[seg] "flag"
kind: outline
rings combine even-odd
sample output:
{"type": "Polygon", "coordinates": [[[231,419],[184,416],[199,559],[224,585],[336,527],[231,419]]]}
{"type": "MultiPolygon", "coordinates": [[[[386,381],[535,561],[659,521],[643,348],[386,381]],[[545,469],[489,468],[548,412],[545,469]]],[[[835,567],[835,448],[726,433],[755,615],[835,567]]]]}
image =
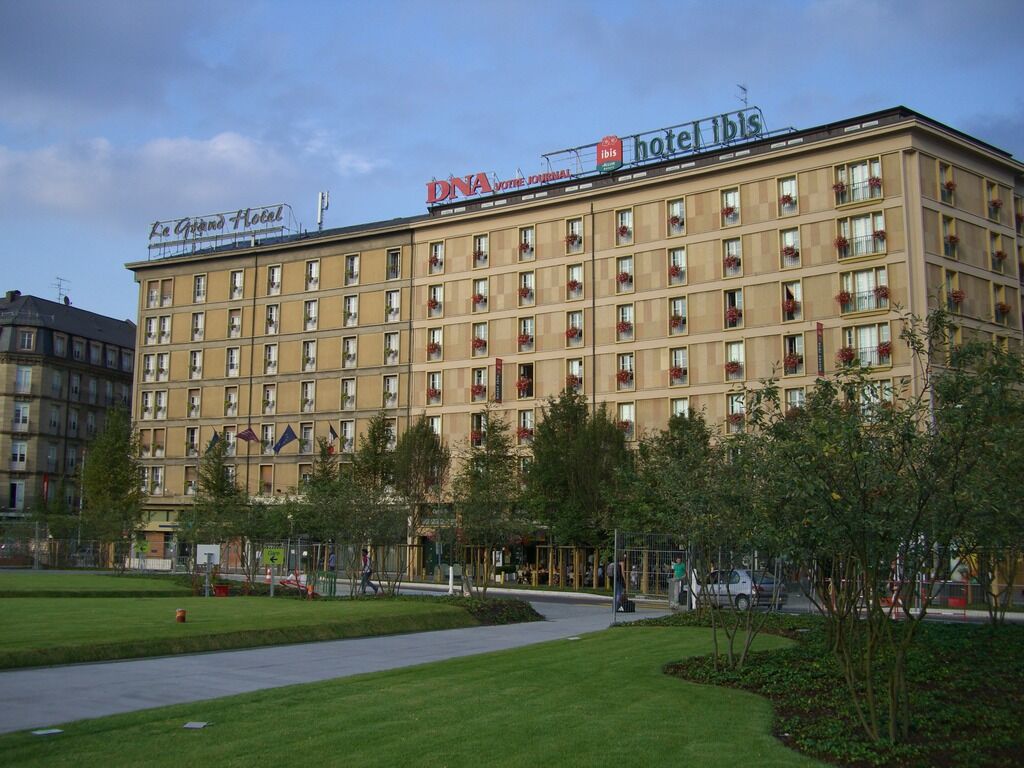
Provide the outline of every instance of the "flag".
{"type": "Polygon", "coordinates": [[[335,449],[335,444],[339,436],[332,424],[329,427],[328,452],[329,454],[333,454],[335,449]]]}
{"type": "Polygon", "coordinates": [[[248,428],[241,432],[237,434],[236,439],[248,442],[254,442],[260,439],[250,426],[248,428]]]}
{"type": "Polygon", "coordinates": [[[211,439],[208,444],[206,449],[206,453],[209,453],[220,440],[221,439],[219,435],[216,430],[215,430],[211,439]]]}
{"type": "Polygon", "coordinates": [[[297,437],[289,424],[282,435],[274,445],[273,448],[275,454],[279,453],[282,448],[289,443],[297,439],[297,437]]]}

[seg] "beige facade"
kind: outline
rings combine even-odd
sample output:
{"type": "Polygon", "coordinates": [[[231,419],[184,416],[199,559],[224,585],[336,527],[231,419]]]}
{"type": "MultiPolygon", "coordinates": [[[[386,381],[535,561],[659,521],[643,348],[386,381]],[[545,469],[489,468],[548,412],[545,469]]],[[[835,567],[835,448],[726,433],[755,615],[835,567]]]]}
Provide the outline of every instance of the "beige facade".
{"type": "Polygon", "coordinates": [[[713,153],[435,209],[429,215],[274,245],[131,264],[141,289],[135,402],[146,462],[162,478],[150,501],[168,520],[193,490],[198,457],[215,430],[231,438],[249,426],[272,445],[289,424],[301,438],[276,454],[263,443],[236,444],[239,477],[253,495],[293,492],[310,465],[314,439],[338,431],[340,451],[349,452],[369,417],[383,407],[399,430],[422,413],[449,444],[472,440],[481,429],[480,404],[491,400],[527,445],[545,399],[570,385],[610,408],[630,439],[663,426],[675,411],[701,411],[726,432],[744,429],[740,384],[777,375],[790,405],[798,405],[817,374],[819,326],[825,372],[851,357],[871,365],[879,396],[915,381],[907,350],[899,341],[901,310],[921,315],[941,301],[957,315],[962,334],[1015,345],[1021,342],[1020,278],[1024,264],[1021,165],[1002,152],[906,110],[899,109],[713,153]]]}

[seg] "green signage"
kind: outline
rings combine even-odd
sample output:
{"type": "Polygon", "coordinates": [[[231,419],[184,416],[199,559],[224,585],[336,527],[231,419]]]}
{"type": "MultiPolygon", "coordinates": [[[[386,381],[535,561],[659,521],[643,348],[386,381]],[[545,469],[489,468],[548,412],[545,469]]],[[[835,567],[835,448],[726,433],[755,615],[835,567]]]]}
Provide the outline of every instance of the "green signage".
{"type": "Polygon", "coordinates": [[[266,565],[280,565],[284,563],[284,549],[281,547],[277,547],[273,548],[263,548],[263,560],[266,565]]]}
{"type": "Polygon", "coordinates": [[[139,554],[146,554],[149,550],[149,542],[145,540],[135,541],[135,551],[139,554]]]}

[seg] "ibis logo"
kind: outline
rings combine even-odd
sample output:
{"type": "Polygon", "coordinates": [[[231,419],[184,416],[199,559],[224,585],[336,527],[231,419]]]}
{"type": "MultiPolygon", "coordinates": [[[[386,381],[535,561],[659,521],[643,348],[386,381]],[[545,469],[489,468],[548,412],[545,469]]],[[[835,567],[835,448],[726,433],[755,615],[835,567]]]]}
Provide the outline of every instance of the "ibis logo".
{"type": "Polygon", "coordinates": [[[613,135],[603,137],[597,145],[597,170],[602,173],[616,170],[622,166],[623,162],[623,145],[621,139],[613,135]]]}

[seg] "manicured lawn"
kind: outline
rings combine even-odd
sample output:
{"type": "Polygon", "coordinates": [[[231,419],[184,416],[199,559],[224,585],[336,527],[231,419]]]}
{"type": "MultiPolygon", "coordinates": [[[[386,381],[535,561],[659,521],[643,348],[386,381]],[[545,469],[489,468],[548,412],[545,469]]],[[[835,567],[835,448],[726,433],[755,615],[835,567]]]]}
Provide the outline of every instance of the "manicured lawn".
{"type": "Polygon", "coordinates": [[[463,608],[439,601],[398,599],[319,601],[261,597],[201,598],[186,597],[113,599],[105,598],[45,598],[27,597],[0,599],[0,668],[136,657],[374,635],[473,626],[479,623],[463,608]],[[175,623],[175,611],[179,608],[187,610],[187,623],[175,623]]]}
{"type": "MultiPolygon", "coordinates": [[[[787,749],[771,736],[772,712],[767,700],[741,691],[689,684],[661,673],[666,662],[710,650],[708,629],[651,627],[626,631],[612,630],[567,641],[340,680],[73,723],[61,735],[44,738],[19,733],[0,738],[0,751],[7,766],[199,765],[246,766],[283,761],[289,764],[384,766],[603,766],[809,766],[818,764],[787,749]],[[199,732],[182,730],[182,724],[195,719],[213,723],[199,732]]],[[[759,647],[776,648],[789,644],[783,638],[765,637],[759,647]]]]}
{"type": "Polygon", "coordinates": [[[151,577],[121,576],[105,573],[50,573],[43,571],[0,571],[0,597],[31,595],[41,597],[72,596],[112,596],[160,594],[169,595],[191,595],[190,589],[169,577],[151,577]]]}

